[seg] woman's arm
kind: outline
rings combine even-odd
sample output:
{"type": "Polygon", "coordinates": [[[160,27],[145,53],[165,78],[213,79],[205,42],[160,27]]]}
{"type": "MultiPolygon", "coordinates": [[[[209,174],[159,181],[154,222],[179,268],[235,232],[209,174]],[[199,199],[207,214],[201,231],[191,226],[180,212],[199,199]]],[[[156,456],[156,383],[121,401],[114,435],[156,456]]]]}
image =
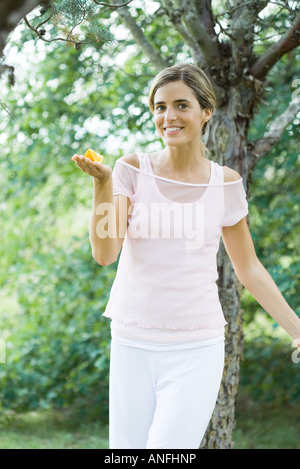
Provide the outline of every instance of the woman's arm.
{"type": "Polygon", "coordinates": [[[274,320],[293,338],[300,350],[300,319],[290,307],[279,290],[272,278],[257,257],[250,232],[248,227],[246,218],[244,218],[234,226],[223,227],[222,235],[225,247],[231,261],[236,274],[239,280],[243,285],[274,320]]]}
{"type": "MultiPolygon", "coordinates": [[[[89,232],[93,258],[102,266],[108,265],[115,262],[122,246],[127,227],[131,204],[129,198],[123,195],[113,195],[112,167],[95,162],[81,155],[74,154],[72,159],[82,171],[93,177],[93,207],[90,222],[90,227],[89,232]]],[[[129,154],[126,158],[131,161],[131,157],[129,154]]]]}
{"type": "Polygon", "coordinates": [[[124,195],[113,195],[113,183],[111,178],[102,183],[94,176],[93,183],[93,207],[90,221],[89,234],[93,257],[101,266],[105,266],[115,262],[122,247],[127,227],[130,204],[130,200],[124,195]]]}

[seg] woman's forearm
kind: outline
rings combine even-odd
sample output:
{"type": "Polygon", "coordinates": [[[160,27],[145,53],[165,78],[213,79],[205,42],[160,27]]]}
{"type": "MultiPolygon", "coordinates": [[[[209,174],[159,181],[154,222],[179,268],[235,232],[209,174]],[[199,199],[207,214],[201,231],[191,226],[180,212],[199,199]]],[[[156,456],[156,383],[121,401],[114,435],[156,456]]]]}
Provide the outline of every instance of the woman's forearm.
{"type": "Polygon", "coordinates": [[[93,207],[90,222],[90,229],[89,231],[93,257],[101,265],[107,265],[115,261],[119,252],[118,246],[118,242],[116,234],[117,229],[116,222],[116,216],[113,198],[113,186],[111,177],[104,183],[100,182],[95,178],[93,178],[93,207]]]}
{"type": "Polygon", "coordinates": [[[288,304],[270,275],[258,259],[252,264],[250,268],[238,276],[239,279],[242,284],[251,294],[271,317],[294,339],[296,343],[300,342],[300,319],[288,304]]]}

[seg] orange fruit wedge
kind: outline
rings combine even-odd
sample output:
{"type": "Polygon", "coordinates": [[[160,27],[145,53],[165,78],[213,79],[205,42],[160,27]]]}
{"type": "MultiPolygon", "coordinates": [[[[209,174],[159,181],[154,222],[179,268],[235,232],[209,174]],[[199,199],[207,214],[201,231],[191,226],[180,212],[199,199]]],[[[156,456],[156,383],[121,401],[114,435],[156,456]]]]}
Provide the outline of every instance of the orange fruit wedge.
{"type": "Polygon", "coordinates": [[[96,161],[100,163],[102,163],[104,159],[103,155],[99,154],[90,148],[86,151],[85,156],[85,157],[90,159],[92,161],[96,161]]]}

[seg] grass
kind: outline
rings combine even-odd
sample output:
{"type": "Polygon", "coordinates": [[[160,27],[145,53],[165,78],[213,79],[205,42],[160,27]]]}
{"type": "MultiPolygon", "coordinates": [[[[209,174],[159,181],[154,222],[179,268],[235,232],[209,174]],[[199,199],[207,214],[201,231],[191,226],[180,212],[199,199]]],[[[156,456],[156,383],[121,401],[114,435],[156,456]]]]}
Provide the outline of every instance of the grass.
{"type": "Polygon", "coordinates": [[[76,417],[74,421],[71,416],[60,412],[48,411],[34,411],[7,417],[0,426],[0,449],[104,449],[108,448],[108,428],[100,422],[79,422],[76,417]]]}
{"type": "Polygon", "coordinates": [[[300,430],[300,408],[299,403],[294,405],[289,404],[273,405],[262,404],[258,405],[253,403],[245,402],[237,405],[236,420],[236,429],[234,433],[235,449],[300,449],[300,442],[299,438],[300,430]]]}
{"type": "MultiPolygon", "coordinates": [[[[29,412],[8,417],[0,424],[0,449],[108,449],[108,428],[100,422],[80,420],[72,415],[59,412],[40,411],[36,412],[29,412]]],[[[298,437],[300,433],[299,406],[284,405],[275,407],[263,405],[259,405],[243,400],[237,406],[237,425],[234,433],[235,449],[300,449],[300,442],[298,437]]]]}

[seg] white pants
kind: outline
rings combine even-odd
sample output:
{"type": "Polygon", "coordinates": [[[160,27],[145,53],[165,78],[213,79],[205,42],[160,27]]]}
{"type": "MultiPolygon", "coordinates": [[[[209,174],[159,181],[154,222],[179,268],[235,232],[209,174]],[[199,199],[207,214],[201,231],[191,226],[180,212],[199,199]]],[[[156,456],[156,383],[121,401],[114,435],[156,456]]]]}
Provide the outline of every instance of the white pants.
{"type": "Polygon", "coordinates": [[[198,449],[214,409],[222,377],[224,362],[224,336],[216,338],[181,344],[153,344],[128,340],[113,338],[111,346],[110,386],[110,449],[157,449],[161,448],[176,449],[198,449]]]}

